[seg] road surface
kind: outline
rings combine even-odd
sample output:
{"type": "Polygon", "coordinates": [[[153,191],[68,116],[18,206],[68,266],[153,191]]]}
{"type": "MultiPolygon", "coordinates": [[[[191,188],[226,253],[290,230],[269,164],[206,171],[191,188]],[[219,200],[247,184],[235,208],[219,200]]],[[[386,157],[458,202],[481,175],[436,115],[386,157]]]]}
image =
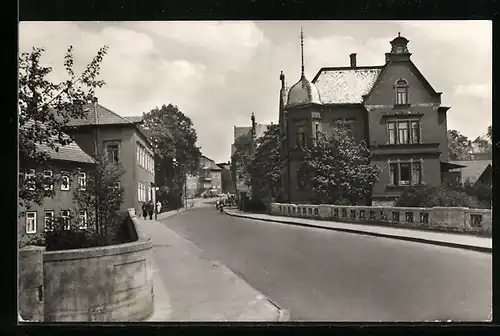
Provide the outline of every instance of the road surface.
{"type": "Polygon", "coordinates": [[[389,239],[238,218],[220,214],[212,207],[200,207],[167,219],[163,223],[204,250],[206,258],[220,261],[279,306],[289,310],[292,321],[481,321],[487,320],[491,312],[492,298],[492,258],[490,254],[389,239]]]}

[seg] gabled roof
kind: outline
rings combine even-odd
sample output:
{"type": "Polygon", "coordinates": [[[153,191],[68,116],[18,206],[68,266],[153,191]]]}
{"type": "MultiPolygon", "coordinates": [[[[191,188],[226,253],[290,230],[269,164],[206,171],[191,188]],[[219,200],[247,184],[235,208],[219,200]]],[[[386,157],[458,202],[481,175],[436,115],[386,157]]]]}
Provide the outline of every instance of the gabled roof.
{"type": "Polygon", "coordinates": [[[461,182],[463,183],[468,180],[473,183],[475,183],[487,168],[488,166],[492,165],[492,160],[470,160],[468,161],[451,161],[451,163],[458,164],[466,167],[463,168],[455,169],[452,171],[461,171],[461,182]]]}
{"type": "MultiPolygon", "coordinates": [[[[73,140],[71,143],[65,146],[58,146],[58,151],[56,151],[50,147],[46,144],[35,143],[36,149],[40,152],[45,152],[49,155],[52,160],[58,160],[75,162],[88,163],[95,163],[95,160],[81,149],[73,140]]],[[[19,126],[19,129],[23,129],[28,132],[32,131],[31,128],[36,125],[42,129],[46,129],[46,125],[40,122],[41,121],[27,120],[23,126],[19,126]]],[[[68,140],[71,139],[69,135],[63,132],[63,136],[68,140]]],[[[56,135],[52,135],[52,139],[55,140],[59,137],[56,135]]]]}
{"type": "Polygon", "coordinates": [[[143,120],[143,116],[128,116],[124,117],[124,118],[131,122],[136,123],[141,123],[143,120]]]}
{"type": "Polygon", "coordinates": [[[37,150],[47,152],[52,160],[56,160],[76,162],[85,163],[95,163],[95,160],[83,151],[76,143],[72,142],[71,144],[64,146],[60,146],[57,152],[48,146],[46,145],[41,145],[37,144],[37,150]]]}
{"type": "Polygon", "coordinates": [[[211,170],[222,170],[213,160],[204,155],[202,155],[202,158],[205,158],[209,163],[207,167],[208,168],[211,170]]]}
{"type": "Polygon", "coordinates": [[[313,81],[319,91],[323,104],[359,104],[363,102],[363,96],[369,93],[380,74],[383,66],[373,66],[371,67],[358,67],[354,68],[350,67],[330,67],[320,69],[313,81]]]}
{"type": "Polygon", "coordinates": [[[99,104],[97,104],[97,121],[96,118],[93,104],[85,104],[84,107],[84,111],[87,117],[88,118],[82,119],[73,119],[68,122],[67,126],[74,126],[97,125],[108,125],[127,124],[131,125],[135,123],[123,117],[99,104]]]}

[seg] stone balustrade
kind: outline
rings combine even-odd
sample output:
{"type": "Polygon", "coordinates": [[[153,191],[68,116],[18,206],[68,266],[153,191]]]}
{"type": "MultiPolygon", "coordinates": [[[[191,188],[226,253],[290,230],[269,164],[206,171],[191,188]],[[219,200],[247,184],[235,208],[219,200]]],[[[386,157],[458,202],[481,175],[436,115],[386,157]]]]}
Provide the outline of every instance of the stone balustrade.
{"type": "Polygon", "coordinates": [[[492,211],[487,209],[473,209],[457,207],[437,207],[429,208],[374,206],[349,206],[333,205],[285,204],[273,203],[271,206],[271,214],[274,215],[307,218],[312,219],[325,220],[395,226],[417,228],[453,232],[461,232],[478,233],[491,235],[492,225],[492,211]]]}

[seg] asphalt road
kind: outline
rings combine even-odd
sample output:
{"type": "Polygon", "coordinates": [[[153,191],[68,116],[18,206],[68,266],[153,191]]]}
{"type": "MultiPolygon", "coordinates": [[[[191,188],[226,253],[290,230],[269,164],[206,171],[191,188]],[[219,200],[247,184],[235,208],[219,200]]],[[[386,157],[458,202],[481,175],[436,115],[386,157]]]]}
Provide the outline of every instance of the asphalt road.
{"type": "Polygon", "coordinates": [[[438,246],[310,228],[238,218],[220,214],[212,207],[201,207],[166,219],[164,224],[203,249],[206,258],[220,261],[279,306],[289,310],[292,321],[486,321],[491,313],[492,299],[492,255],[488,254],[438,246]]]}

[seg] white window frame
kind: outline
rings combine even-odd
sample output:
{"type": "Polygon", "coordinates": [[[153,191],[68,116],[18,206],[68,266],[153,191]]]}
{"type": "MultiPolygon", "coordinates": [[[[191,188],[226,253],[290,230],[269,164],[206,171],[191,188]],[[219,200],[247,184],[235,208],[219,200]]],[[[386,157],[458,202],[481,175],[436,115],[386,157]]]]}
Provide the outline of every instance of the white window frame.
{"type": "Polygon", "coordinates": [[[419,160],[412,159],[403,161],[397,160],[392,161],[390,160],[388,161],[389,177],[389,185],[394,186],[402,186],[402,187],[418,185],[423,183],[423,160],[421,159],[419,160]],[[409,164],[409,181],[406,183],[402,183],[401,176],[401,164],[409,164]],[[416,164],[420,165],[419,176],[418,181],[414,181],[413,177],[414,167],[415,163],[416,164]],[[395,167],[394,175],[397,175],[397,184],[394,184],[394,177],[391,171],[391,167],[395,167]]]}
{"type": "Polygon", "coordinates": [[[54,211],[52,210],[44,210],[44,231],[53,231],[54,219],[54,211]],[[48,218],[52,219],[50,223],[47,222],[48,218]],[[48,216],[46,215],[50,213],[52,215],[48,216]]]}
{"type": "Polygon", "coordinates": [[[61,171],[61,181],[60,190],[63,191],[69,191],[70,189],[70,183],[69,172],[65,171],[61,171]],[[65,187],[64,181],[68,182],[67,183],[67,185],[65,187]]]}
{"type": "Polygon", "coordinates": [[[25,214],[25,228],[26,234],[33,234],[37,233],[37,212],[35,211],[27,211],[25,214]],[[31,227],[32,225],[32,229],[31,227]]]}
{"type": "Polygon", "coordinates": [[[44,181],[45,179],[46,178],[50,178],[52,182],[49,184],[51,185],[45,185],[44,189],[47,190],[53,190],[53,181],[52,181],[53,175],[53,171],[51,170],[44,170],[44,181]]]}
{"type": "Polygon", "coordinates": [[[86,182],[87,176],[86,172],[81,171],[79,172],[78,173],[78,185],[80,190],[86,190],[86,182]]]}
{"type": "Polygon", "coordinates": [[[63,221],[63,229],[66,230],[70,230],[71,226],[70,222],[70,210],[61,210],[61,217],[63,221]],[[67,212],[67,215],[64,215],[65,212],[67,212]]]}
{"type": "Polygon", "coordinates": [[[140,165],[140,143],[137,143],[136,157],[137,165],[140,165]]]}
{"type": "Polygon", "coordinates": [[[87,213],[87,211],[85,210],[79,210],[79,229],[83,229],[84,230],[88,228],[87,213]],[[83,225],[82,223],[83,221],[83,225]]]}
{"type": "MultiPolygon", "coordinates": [[[[36,170],[34,169],[28,169],[26,173],[25,174],[25,181],[26,181],[31,178],[34,178],[36,175],[36,170]]],[[[33,182],[29,182],[29,184],[28,186],[28,182],[26,182],[26,186],[27,190],[34,191],[36,188],[36,184],[33,180],[33,182]]]]}

